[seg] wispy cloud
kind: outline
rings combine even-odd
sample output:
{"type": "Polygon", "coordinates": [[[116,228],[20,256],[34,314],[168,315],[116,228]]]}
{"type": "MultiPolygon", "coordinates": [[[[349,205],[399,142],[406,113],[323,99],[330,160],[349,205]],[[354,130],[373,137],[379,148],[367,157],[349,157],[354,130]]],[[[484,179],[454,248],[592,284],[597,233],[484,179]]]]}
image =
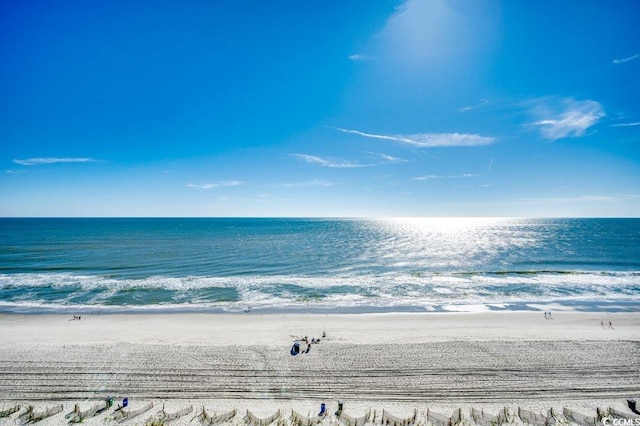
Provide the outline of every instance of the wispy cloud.
{"type": "Polygon", "coordinates": [[[488,188],[496,186],[493,184],[482,184],[480,185],[460,185],[454,186],[454,188],[459,189],[478,188],[488,188]]]}
{"type": "Polygon", "coordinates": [[[637,59],[640,58],[640,54],[636,54],[629,57],[624,58],[620,59],[613,59],[612,63],[615,64],[620,64],[632,61],[637,59]]]}
{"type": "Polygon", "coordinates": [[[369,167],[373,165],[361,164],[342,159],[325,158],[311,155],[303,154],[290,154],[293,156],[308,163],[315,164],[319,165],[323,167],[334,168],[354,168],[369,167]]]}
{"type": "Polygon", "coordinates": [[[341,128],[336,128],[336,130],[346,133],[355,134],[363,137],[393,141],[420,147],[438,147],[461,146],[468,146],[487,145],[495,142],[496,138],[483,136],[475,134],[445,133],[428,133],[404,135],[387,135],[367,133],[357,130],[341,128]]]}
{"type": "Polygon", "coordinates": [[[328,158],[304,154],[291,154],[292,156],[309,163],[319,165],[323,167],[334,168],[360,168],[369,167],[406,162],[407,160],[382,153],[365,152],[370,155],[382,159],[374,163],[360,163],[342,159],[328,158]]]}
{"type": "Polygon", "coordinates": [[[480,108],[488,103],[487,99],[481,98],[478,103],[474,105],[469,105],[459,109],[459,112],[466,112],[480,108]]]}
{"type": "Polygon", "coordinates": [[[588,195],[580,195],[573,197],[559,197],[555,198],[551,197],[547,198],[521,198],[520,201],[535,202],[603,202],[616,201],[635,200],[640,199],[640,194],[623,194],[601,195],[586,194],[588,195]]]}
{"type": "Polygon", "coordinates": [[[412,178],[415,180],[424,181],[430,180],[447,179],[459,179],[479,177],[479,175],[475,174],[470,174],[466,173],[468,174],[454,175],[428,175],[416,177],[412,178]]]}
{"type": "Polygon", "coordinates": [[[353,55],[349,55],[348,58],[353,61],[367,61],[372,59],[371,57],[361,54],[351,54],[353,55]]]}
{"type": "Polygon", "coordinates": [[[549,99],[539,100],[534,108],[533,114],[541,119],[530,124],[538,127],[543,137],[550,140],[555,140],[568,137],[577,137],[581,136],[591,127],[597,123],[600,119],[606,115],[600,103],[592,100],[577,101],[571,98],[566,98],[558,100],[554,98],[547,98],[549,99]]]}
{"type": "Polygon", "coordinates": [[[232,187],[242,185],[242,182],[238,181],[222,181],[220,182],[196,183],[189,183],[186,185],[188,188],[208,190],[226,187],[232,187]]]}
{"type": "Polygon", "coordinates": [[[275,186],[286,188],[291,188],[314,187],[331,187],[335,185],[333,182],[315,179],[310,181],[293,183],[284,183],[275,186]]]}
{"type": "Polygon", "coordinates": [[[620,123],[611,125],[610,127],[631,127],[640,126],[640,122],[632,122],[630,123],[620,123]]]}
{"type": "Polygon", "coordinates": [[[27,166],[31,166],[48,164],[69,163],[83,163],[98,162],[100,161],[92,158],[84,158],[62,157],[42,157],[40,158],[18,159],[14,159],[13,162],[20,165],[27,166]]]}
{"type": "Polygon", "coordinates": [[[367,154],[381,158],[385,163],[401,163],[409,161],[407,160],[382,153],[368,152],[366,152],[367,154]]]}

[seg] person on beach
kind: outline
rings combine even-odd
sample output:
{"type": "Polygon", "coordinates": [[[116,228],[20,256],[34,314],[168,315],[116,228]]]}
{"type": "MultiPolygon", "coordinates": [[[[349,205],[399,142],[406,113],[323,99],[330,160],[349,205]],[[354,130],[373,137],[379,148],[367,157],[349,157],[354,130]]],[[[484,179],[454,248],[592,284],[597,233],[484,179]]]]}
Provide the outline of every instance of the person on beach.
{"type": "Polygon", "coordinates": [[[291,348],[290,352],[292,356],[298,355],[300,351],[300,346],[299,341],[296,340],[293,344],[291,348]]]}

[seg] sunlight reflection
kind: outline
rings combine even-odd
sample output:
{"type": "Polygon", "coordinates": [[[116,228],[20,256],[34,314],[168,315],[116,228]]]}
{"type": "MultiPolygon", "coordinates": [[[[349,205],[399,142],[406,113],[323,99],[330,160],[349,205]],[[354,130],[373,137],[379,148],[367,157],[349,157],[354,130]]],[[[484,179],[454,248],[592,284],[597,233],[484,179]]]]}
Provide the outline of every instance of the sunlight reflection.
{"type": "Polygon", "coordinates": [[[501,225],[509,221],[513,221],[513,219],[505,218],[471,217],[404,217],[402,218],[388,218],[382,219],[382,221],[406,230],[412,230],[415,232],[421,232],[432,233],[436,232],[449,234],[454,233],[467,232],[471,230],[491,226],[501,225]]]}
{"type": "Polygon", "coordinates": [[[369,226],[381,234],[375,246],[368,247],[366,255],[382,260],[395,267],[402,267],[418,270],[436,271],[445,268],[453,268],[460,271],[481,269],[499,255],[509,258],[510,252],[536,244],[537,237],[526,231],[524,224],[520,219],[500,218],[448,217],[427,218],[417,217],[407,217],[405,218],[386,218],[369,221],[369,226]]]}

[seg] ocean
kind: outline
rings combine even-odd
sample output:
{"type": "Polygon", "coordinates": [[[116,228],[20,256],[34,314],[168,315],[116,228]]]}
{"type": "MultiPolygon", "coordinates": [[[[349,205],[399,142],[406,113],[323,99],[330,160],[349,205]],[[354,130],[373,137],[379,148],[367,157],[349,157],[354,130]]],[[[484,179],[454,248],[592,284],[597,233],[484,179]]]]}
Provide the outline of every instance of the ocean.
{"type": "Polygon", "coordinates": [[[383,218],[379,219],[197,218],[136,219],[114,218],[59,219],[1,218],[0,223],[0,313],[218,312],[412,312],[486,310],[541,310],[640,311],[640,219],[383,218]]]}

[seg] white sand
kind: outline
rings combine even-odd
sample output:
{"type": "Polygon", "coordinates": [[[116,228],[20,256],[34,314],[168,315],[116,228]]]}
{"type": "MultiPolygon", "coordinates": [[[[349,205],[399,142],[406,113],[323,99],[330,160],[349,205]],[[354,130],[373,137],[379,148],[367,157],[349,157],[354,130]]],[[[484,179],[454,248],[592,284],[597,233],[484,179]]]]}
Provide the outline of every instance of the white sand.
{"type": "MultiPolygon", "coordinates": [[[[323,401],[333,413],[339,400],[344,402],[347,414],[360,417],[368,408],[380,412],[383,408],[400,417],[431,408],[449,416],[456,407],[479,407],[496,414],[501,407],[522,407],[539,413],[553,407],[569,407],[595,416],[595,408],[612,406],[625,410],[626,397],[640,397],[640,313],[601,314],[597,313],[553,312],[554,320],[546,320],[541,312],[489,312],[483,313],[342,315],[224,314],[109,315],[83,316],[81,321],[69,321],[70,316],[44,315],[0,315],[0,411],[16,404],[33,405],[37,412],[63,402],[64,411],[39,424],[62,424],[76,402],[84,411],[108,395],[117,399],[129,396],[132,410],[154,401],[153,409],[126,424],[143,424],[165,404],[166,412],[174,412],[194,404],[194,412],[171,424],[201,424],[194,416],[205,407],[209,414],[240,409],[232,423],[241,423],[247,408],[263,418],[281,409],[289,415],[292,408],[304,415],[314,415],[323,401]],[[307,354],[294,357],[288,353],[294,338],[320,338],[324,330],[328,335],[307,354]],[[601,328],[601,321],[612,322],[613,328],[601,328]]],[[[113,409],[88,420],[86,424],[104,424],[113,409]]],[[[0,424],[19,424],[18,413],[0,420],[0,424]]]]}

